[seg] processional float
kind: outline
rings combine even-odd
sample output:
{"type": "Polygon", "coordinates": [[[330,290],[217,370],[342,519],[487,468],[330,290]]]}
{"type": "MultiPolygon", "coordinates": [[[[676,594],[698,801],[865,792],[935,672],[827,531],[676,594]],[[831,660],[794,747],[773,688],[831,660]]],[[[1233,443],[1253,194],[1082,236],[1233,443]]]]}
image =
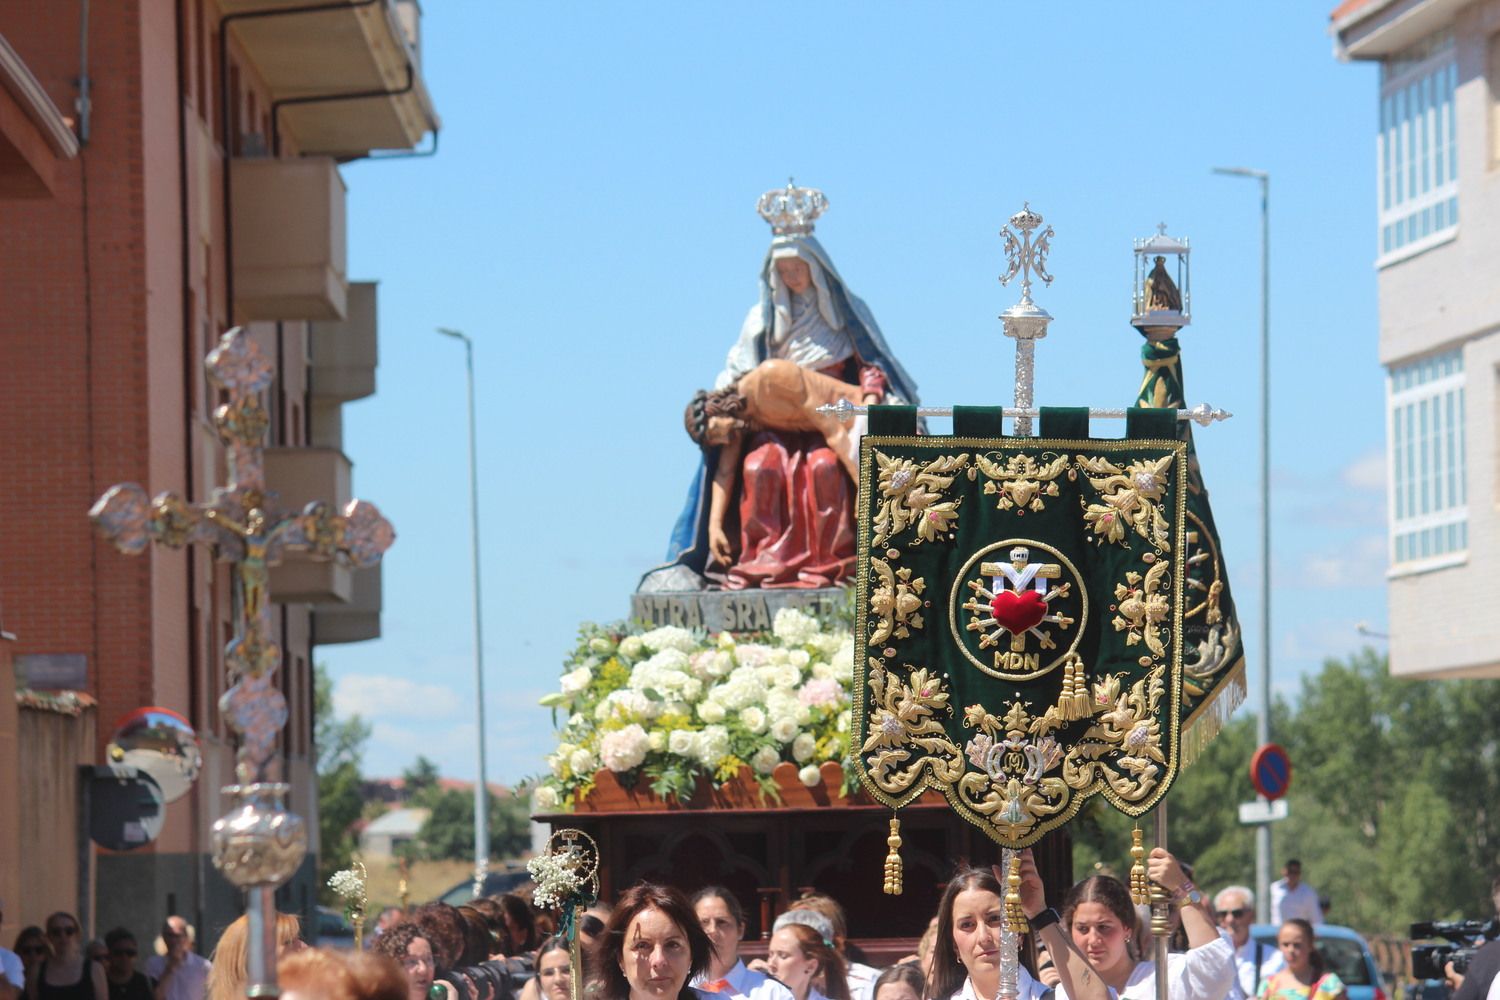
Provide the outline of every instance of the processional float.
{"type": "MultiPolygon", "coordinates": [[[[1050,284],[1046,261],[1054,231],[1027,205],[1003,229],[1008,266],[1000,282],[1021,278],[1021,300],[1001,315],[1005,335],[1016,341],[1014,407],[836,406],[830,411],[869,418],[860,446],[853,762],[871,796],[892,809],[884,891],[901,893],[900,810],[930,788],[942,792],[952,809],[1000,844],[1008,886],[999,998],[1017,996],[1018,941],[1027,924],[1019,909],[1019,851],[1069,821],[1096,794],[1133,818],[1155,810],[1155,841],[1167,846],[1165,795],[1175,778],[1244,697],[1243,655],[1213,523],[1192,445],[1190,422],[1205,426],[1230,415],[1206,406],[1184,409],[1175,333],[1190,322],[1189,244],[1161,233],[1137,244],[1132,324],[1145,336],[1145,376],[1136,406],[1128,409],[1034,407],[1034,349],[1053,318],[1031,298],[1033,279],[1050,284]],[[1091,438],[1090,419],[1125,418],[1124,438],[1091,438]],[[952,435],[918,434],[920,416],[952,416],[952,435]]],[[[1165,1000],[1169,895],[1146,879],[1139,826],[1130,883],[1138,903],[1152,905],[1158,996],[1165,1000]]]]}
{"type": "Polygon", "coordinates": [[[276,744],[287,719],[287,704],[274,679],[282,654],[272,634],[270,572],[286,552],[299,551],[321,559],[342,559],[359,568],[376,565],[395,538],[394,529],[371,502],[352,500],[339,512],[328,502],[314,501],[297,512],[282,511],[264,476],[264,438],[270,422],[261,398],[276,374],[245,329],[237,327],[225,333],[205,362],[210,381],[227,397],[212,416],[227,458],[227,483],[196,504],[168,491],[150,499],[141,485],[130,483],[110,487],[89,511],[99,533],[125,554],[140,554],[154,541],[175,549],[192,544],[208,545],[219,561],[230,563],[234,634],[224,651],[230,686],[219,702],[220,712],[239,737],[235,783],[222,791],[236,806],[212,826],[213,863],[233,885],[246,891],[249,926],[246,996],[277,997],[275,889],[294,874],[307,851],[306,823],[287,809],[276,744]]]}

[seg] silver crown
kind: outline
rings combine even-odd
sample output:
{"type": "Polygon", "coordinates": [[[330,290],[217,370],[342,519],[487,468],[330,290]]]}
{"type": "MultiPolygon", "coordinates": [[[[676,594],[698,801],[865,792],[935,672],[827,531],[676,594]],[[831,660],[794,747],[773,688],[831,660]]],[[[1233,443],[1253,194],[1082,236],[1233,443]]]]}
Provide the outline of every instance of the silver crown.
{"type": "Polygon", "coordinates": [[[763,194],[757,202],[757,213],[769,223],[775,236],[790,235],[807,235],[813,232],[814,222],[828,207],[828,201],[821,190],[797,187],[791,178],[784,189],[774,189],[763,194]]]}

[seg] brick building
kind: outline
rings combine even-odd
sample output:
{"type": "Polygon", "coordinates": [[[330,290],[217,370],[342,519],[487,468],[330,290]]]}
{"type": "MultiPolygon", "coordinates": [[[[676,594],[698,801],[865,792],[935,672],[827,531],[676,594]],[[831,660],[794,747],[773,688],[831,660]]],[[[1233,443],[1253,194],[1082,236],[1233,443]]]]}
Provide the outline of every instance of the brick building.
{"type": "MultiPolygon", "coordinates": [[[[10,932],[57,909],[79,911],[87,933],[123,924],[147,939],[169,911],[187,915],[209,945],[242,904],[208,859],[208,828],[227,809],[218,789],[232,780],[233,749],[216,703],[226,687],[222,650],[231,632],[229,574],[206,553],[153,549],[131,559],[95,539],[85,513],[101,491],[124,480],[202,500],[224,474],[209,414],[216,401],[202,371],[202,357],[230,325],[247,325],[279,370],[266,402],[271,419],[268,479],[287,507],[351,496],[351,463],[341,449],[340,406],[375,391],[376,286],[349,282],[345,269],[344,186],[337,165],[379,151],[415,150],[436,141],[437,117],[422,78],[416,0],[322,0],[317,5],[280,0],[8,0],[0,10],[0,375],[0,429],[7,458],[0,513],[0,882],[10,932]],[[192,792],[168,806],[165,828],[154,844],[125,853],[80,847],[77,767],[97,764],[119,718],[146,704],[164,706],[188,718],[201,737],[205,768],[192,792]]],[[[294,809],[316,830],[311,664],[315,645],[378,636],[381,576],[332,563],[294,562],[274,571],[275,626],[285,655],[279,677],[292,714],[282,739],[294,809]]],[[[316,895],[311,856],[279,900],[283,909],[309,913],[316,895]]]]}

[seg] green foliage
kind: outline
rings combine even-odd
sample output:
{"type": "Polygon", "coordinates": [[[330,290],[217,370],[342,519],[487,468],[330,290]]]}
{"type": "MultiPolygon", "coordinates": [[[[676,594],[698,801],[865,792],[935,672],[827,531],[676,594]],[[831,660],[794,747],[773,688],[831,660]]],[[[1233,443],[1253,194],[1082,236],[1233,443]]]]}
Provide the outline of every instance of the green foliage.
{"type": "MultiPolygon", "coordinates": [[[[432,811],[413,842],[399,852],[413,860],[463,860],[472,858],[474,853],[474,793],[453,789],[439,790],[434,779],[419,805],[432,811]]],[[[503,859],[517,857],[530,846],[529,802],[524,795],[511,794],[487,797],[491,858],[503,859]]]]}
{"type": "Polygon", "coordinates": [[[353,828],[364,808],[361,767],[362,754],[372,728],[358,716],[342,720],[335,717],[332,701],[333,684],[324,666],[314,664],[314,737],[317,756],[319,815],[319,839],[318,862],[320,893],[328,895],[327,878],[334,872],[349,866],[356,843],[353,828]]]}
{"type": "Polygon", "coordinates": [[[419,755],[411,767],[403,771],[402,776],[405,791],[409,804],[416,807],[431,807],[431,800],[438,792],[439,769],[435,763],[423,755],[419,755]]]}
{"type": "MultiPolygon", "coordinates": [[[[1385,657],[1367,648],[1343,660],[1328,660],[1319,673],[1306,677],[1295,705],[1273,705],[1272,739],[1288,749],[1294,765],[1288,820],[1273,825],[1273,873],[1291,856],[1302,860],[1307,881],[1332,901],[1330,920],[1370,933],[1403,934],[1414,920],[1490,916],[1489,885],[1500,859],[1500,757],[1500,685],[1492,681],[1415,681],[1390,678],[1385,657]]],[[[1168,797],[1171,849],[1196,867],[1196,881],[1210,892],[1230,883],[1254,885],[1254,829],[1238,824],[1237,805],[1254,798],[1247,767],[1255,745],[1254,717],[1245,714],[1231,721],[1197,761],[1181,773],[1168,797]]],[[[1121,876],[1128,870],[1131,820],[1095,797],[1073,825],[1075,877],[1082,877],[1101,865],[1121,876]]],[[[1142,817],[1148,847],[1151,842],[1151,817],[1142,817]]]]}

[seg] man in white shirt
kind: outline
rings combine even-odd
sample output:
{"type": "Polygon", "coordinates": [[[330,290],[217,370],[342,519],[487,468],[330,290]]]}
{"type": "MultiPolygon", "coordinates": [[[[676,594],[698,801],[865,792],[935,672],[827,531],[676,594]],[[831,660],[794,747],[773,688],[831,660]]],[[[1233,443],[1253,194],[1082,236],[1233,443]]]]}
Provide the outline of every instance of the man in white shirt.
{"type": "Polygon", "coordinates": [[[1289,919],[1300,918],[1315,926],[1323,923],[1322,910],[1317,892],[1308,884],[1301,881],[1302,871],[1301,861],[1289,859],[1283,869],[1283,878],[1273,883],[1271,887],[1271,921],[1279,926],[1289,919]]]}
{"type": "Polygon", "coordinates": [[[1247,887],[1233,885],[1223,888],[1214,898],[1214,908],[1221,933],[1235,949],[1236,982],[1228,995],[1228,1000],[1253,1000],[1279,957],[1278,949],[1274,945],[1257,942],[1251,938],[1250,931],[1254,918],[1254,892],[1247,887]]]}
{"type": "Polygon", "coordinates": [[[194,930],[181,916],[169,916],[162,926],[161,937],[167,949],[166,955],[153,956],[145,963],[145,972],[155,983],[154,993],[156,1000],[204,1000],[211,963],[193,951],[194,930]]]}
{"type": "MultiPolygon", "coordinates": [[[[15,952],[0,946],[0,978],[6,981],[18,991],[24,990],[25,986],[23,963],[15,952]]],[[[3,902],[0,902],[0,928],[3,928],[3,902]]]]}
{"type": "Polygon", "coordinates": [[[722,1000],[794,1000],[792,992],[781,983],[762,972],[749,970],[739,957],[738,948],[745,931],[743,912],[737,899],[729,890],[711,885],[699,891],[693,898],[694,911],[712,946],[708,969],[690,984],[706,992],[719,994],[722,1000]]]}

